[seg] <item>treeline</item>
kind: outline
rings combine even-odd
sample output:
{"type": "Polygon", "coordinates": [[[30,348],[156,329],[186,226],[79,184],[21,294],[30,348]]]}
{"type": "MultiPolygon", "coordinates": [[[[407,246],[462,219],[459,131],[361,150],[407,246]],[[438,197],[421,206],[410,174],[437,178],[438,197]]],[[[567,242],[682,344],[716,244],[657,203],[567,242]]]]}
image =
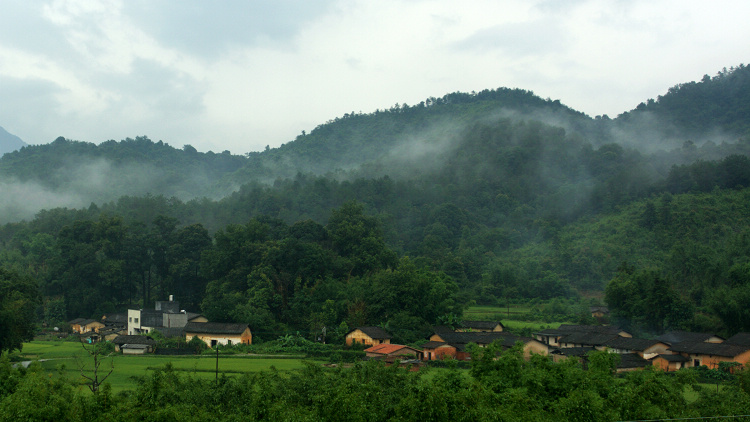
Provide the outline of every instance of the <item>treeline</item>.
{"type": "Polygon", "coordinates": [[[736,376],[716,373],[730,380],[720,387],[699,384],[694,370],[682,370],[675,376],[656,370],[634,371],[620,378],[612,374],[620,356],[603,352],[591,354],[587,371],[574,359],[554,364],[545,356],[535,356],[525,361],[520,346],[501,352],[491,345],[483,350],[474,349],[470,371],[445,369],[410,372],[396,366],[386,367],[377,362],[359,363],[350,368],[327,369],[311,363],[305,369],[289,372],[274,371],[208,380],[178,372],[168,365],[140,378],[138,387],[133,391],[113,395],[106,384],[94,395],[61,374],[51,377],[37,366],[27,370],[11,368],[6,359],[0,362],[0,420],[110,421],[161,420],[203,421],[209,419],[230,420],[381,421],[530,421],[586,421],[653,420],[744,416],[750,412],[750,375],[746,369],[736,376]]]}
{"type": "Polygon", "coordinates": [[[257,217],[244,224],[231,224],[212,235],[200,224],[179,226],[174,218],[159,215],[149,224],[139,221],[125,222],[123,218],[102,213],[90,219],[77,219],[63,226],[55,233],[26,233],[15,236],[3,256],[3,261],[12,264],[15,271],[33,274],[45,299],[38,318],[49,326],[58,325],[74,317],[97,317],[135,306],[150,307],[154,301],[174,295],[186,309],[200,311],[212,321],[239,321],[249,323],[259,341],[268,332],[267,340],[284,331],[320,332],[345,327],[386,324],[401,342],[416,341],[428,333],[430,325],[446,314],[460,314],[467,297],[461,296],[453,279],[443,273],[430,270],[398,255],[384,243],[379,220],[364,214],[362,205],[350,202],[332,212],[326,227],[308,219],[289,225],[277,218],[257,217]]]}

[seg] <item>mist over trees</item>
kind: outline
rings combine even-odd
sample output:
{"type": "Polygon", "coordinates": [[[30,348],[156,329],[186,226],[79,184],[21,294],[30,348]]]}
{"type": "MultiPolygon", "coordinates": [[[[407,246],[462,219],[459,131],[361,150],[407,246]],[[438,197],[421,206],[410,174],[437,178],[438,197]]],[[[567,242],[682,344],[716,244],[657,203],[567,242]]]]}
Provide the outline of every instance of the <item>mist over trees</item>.
{"type": "Polygon", "coordinates": [[[44,298],[36,319],[52,322],[115,311],[175,294],[188,309],[204,312],[212,320],[248,321],[254,331],[313,330],[367,324],[388,326],[402,341],[414,340],[421,330],[446,315],[459,314],[469,301],[490,304],[533,298],[577,297],[588,292],[603,293],[619,322],[637,331],[654,332],[670,328],[697,329],[728,333],[750,329],[743,292],[750,246],[747,209],[750,175],[748,116],[741,111],[750,101],[747,66],[740,66],[696,82],[683,84],[615,119],[588,116],[525,90],[503,88],[472,93],[456,93],[370,113],[350,113],[325,123],[278,148],[244,155],[200,153],[188,145],[180,149],[142,137],[97,145],[59,138],[49,145],[29,146],[0,158],[1,185],[6,192],[36,192],[38,196],[7,195],[1,200],[0,265],[37,282],[44,298]],[[665,301],[665,314],[644,314],[658,298],[665,301]]]}

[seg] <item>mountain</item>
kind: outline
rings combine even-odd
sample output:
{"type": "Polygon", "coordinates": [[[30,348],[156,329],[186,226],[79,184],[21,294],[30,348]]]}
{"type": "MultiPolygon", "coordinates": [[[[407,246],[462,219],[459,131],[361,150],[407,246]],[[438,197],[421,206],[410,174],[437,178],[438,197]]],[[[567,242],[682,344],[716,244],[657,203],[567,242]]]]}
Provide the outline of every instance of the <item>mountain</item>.
{"type": "Polygon", "coordinates": [[[659,143],[653,147],[662,147],[667,143],[676,146],[688,139],[695,142],[708,141],[716,143],[736,141],[738,138],[750,136],[750,73],[750,66],[741,65],[721,70],[714,76],[705,75],[701,80],[677,84],[669,89],[665,94],[641,103],[633,110],[621,114],[613,123],[611,132],[624,131],[634,137],[640,137],[645,143],[659,143]]]}
{"type": "Polygon", "coordinates": [[[8,132],[2,127],[0,127],[0,156],[5,153],[17,150],[27,145],[18,137],[8,132]]]}
{"type": "Polygon", "coordinates": [[[63,298],[68,286],[75,286],[75,299],[65,297],[68,312],[92,314],[141,297],[181,290],[215,315],[308,328],[325,320],[325,326],[375,324],[385,321],[406,326],[409,316],[366,307],[369,300],[400,295],[382,293],[407,286],[419,274],[446,280],[452,306],[472,300],[485,305],[507,301],[600,296],[609,282],[619,288],[610,291],[615,316],[626,317],[635,309],[662,310],[632,324],[642,330],[693,328],[705,331],[750,329],[750,317],[736,324],[720,305],[735,296],[743,299],[731,309],[749,309],[750,246],[746,204],[750,190],[750,139],[745,132],[750,115],[732,111],[750,97],[742,66],[697,83],[682,84],[658,98],[613,119],[603,116],[591,117],[528,91],[502,88],[474,93],[453,93],[411,106],[401,105],[367,114],[351,113],[325,123],[280,147],[242,156],[198,152],[188,145],[180,149],[144,137],[93,144],[59,138],[50,144],[27,147],[0,157],[0,211],[6,224],[0,226],[0,263],[41,279],[47,296],[63,298]],[[621,294],[641,285],[633,295],[621,294]],[[365,293],[377,285],[380,293],[365,293]]]}

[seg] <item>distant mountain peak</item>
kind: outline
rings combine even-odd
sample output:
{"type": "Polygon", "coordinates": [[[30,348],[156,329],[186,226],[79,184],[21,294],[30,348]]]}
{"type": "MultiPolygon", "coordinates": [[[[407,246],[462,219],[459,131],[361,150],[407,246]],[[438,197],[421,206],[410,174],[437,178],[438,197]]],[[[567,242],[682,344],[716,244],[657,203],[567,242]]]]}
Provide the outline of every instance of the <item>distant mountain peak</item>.
{"type": "Polygon", "coordinates": [[[4,128],[0,126],[0,155],[17,150],[27,145],[21,138],[6,131],[4,128]]]}

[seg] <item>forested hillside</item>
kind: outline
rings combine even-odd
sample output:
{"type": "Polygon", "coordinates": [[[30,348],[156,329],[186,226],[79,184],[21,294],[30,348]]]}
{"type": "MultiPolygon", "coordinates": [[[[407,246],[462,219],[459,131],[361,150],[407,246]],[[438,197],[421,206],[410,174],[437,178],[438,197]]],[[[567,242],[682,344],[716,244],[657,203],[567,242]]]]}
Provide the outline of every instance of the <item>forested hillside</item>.
{"type": "Polygon", "coordinates": [[[683,84],[615,119],[590,117],[527,91],[506,89],[451,94],[372,113],[352,113],[325,123],[279,148],[245,155],[199,153],[189,146],[179,149],[141,137],[97,145],[61,139],[49,145],[28,147],[0,158],[5,185],[37,186],[39,194],[76,196],[74,201],[42,210],[20,222],[21,207],[34,201],[29,197],[5,205],[4,225],[0,230],[0,264],[38,282],[44,301],[37,314],[48,323],[110,312],[175,294],[189,308],[217,320],[247,320],[255,331],[299,329],[387,324],[403,342],[417,338],[425,326],[459,314],[469,301],[491,304],[505,301],[604,294],[619,322],[646,333],[675,328],[732,332],[750,329],[750,297],[744,294],[750,250],[747,205],[750,185],[748,114],[723,111],[750,103],[747,67],[741,66],[696,83],[683,84]],[[645,119],[661,128],[645,135],[645,119]],[[666,310],[649,313],[658,297],[666,310]]]}

